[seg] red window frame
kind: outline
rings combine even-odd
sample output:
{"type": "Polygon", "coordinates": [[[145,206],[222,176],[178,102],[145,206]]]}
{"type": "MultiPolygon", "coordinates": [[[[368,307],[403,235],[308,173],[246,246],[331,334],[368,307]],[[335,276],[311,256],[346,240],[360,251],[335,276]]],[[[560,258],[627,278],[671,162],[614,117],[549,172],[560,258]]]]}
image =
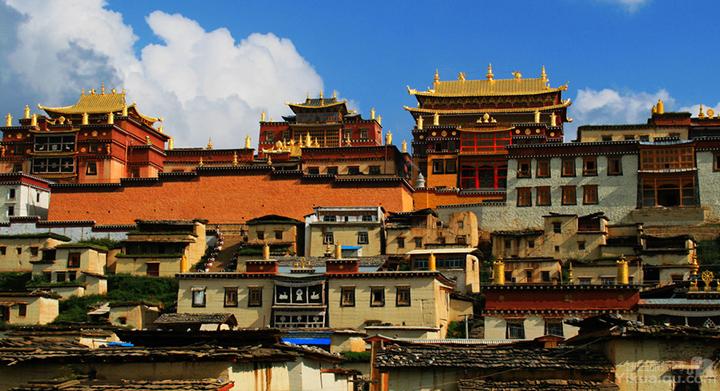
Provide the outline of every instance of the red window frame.
{"type": "Polygon", "coordinates": [[[504,190],[507,186],[507,161],[504,159],[493,159],[491,160],[465,162],[461,162],[460,167],[460,188],[467,188],[478,189],[480,188],[498,190],[504,190]],[[481,187],[481,174],[488,174],[492,171],[492,186],[481,187]]]}
{"type": "Polygon", "coordinates": [[[512,139],[509,131],[503,131],[499,132],[462,132],[460,139],[460,153],[485,153],[489,154],[494,153],[500,153],[505,152],[507,146],[512,144],[512,139]]]}

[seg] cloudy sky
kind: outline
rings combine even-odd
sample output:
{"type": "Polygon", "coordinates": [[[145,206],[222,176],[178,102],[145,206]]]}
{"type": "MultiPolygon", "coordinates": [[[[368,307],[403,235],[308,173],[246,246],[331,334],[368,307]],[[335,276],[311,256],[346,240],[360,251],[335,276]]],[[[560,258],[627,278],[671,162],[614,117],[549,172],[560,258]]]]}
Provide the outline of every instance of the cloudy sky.
{"type": "Polygon", "coordinates": [[[545,64],[553,85],[570,82],[566,96],[574,101],[570,114],[574,119],[568,140],[578,124],[645,122],[651,105],[659,98],[666,100],[666,110],[696,110],[700,103],[720,109],[720,55],[716,47],[720,26],[714,21],[720,10],[716,1],[625,0],[473,1],[427,1],[423,0],[296,2],[207,1],[73,0],[0,0],[0,112],[21,115],[24,104],[72,105],[82,88],[99,88],[100,83],[128,91],[129,101],[136,101],[144,113],[165,117],[165,129],[175,137],[177,146],[200,146],[211,137],[217,147],[240,147],[247,133],[256,141],[259,115],[264,110],[275,120],[288,112],[285,102],[302,100],[307,95],[335,91],[366,116],[372,106],[383,116],[383,125],[400,139],[409,137],[412,120],[401,106],[416,104],[406,91],[406,86],[423,89],[430,85],[436,67],[443,79],[453,79],[461,70],[470,78],[483,78],[487,64],[492,62],[496,77],[509,77],[516,70],[527,76],[536,75],[545,64]]]}

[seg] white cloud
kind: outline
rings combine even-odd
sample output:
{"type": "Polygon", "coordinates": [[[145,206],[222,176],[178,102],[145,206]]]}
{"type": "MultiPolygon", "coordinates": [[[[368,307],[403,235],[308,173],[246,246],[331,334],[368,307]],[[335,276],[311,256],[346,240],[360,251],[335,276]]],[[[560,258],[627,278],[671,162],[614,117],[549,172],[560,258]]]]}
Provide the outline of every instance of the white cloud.
{"type": "MultiPolygon", "coordinates": [[[[137,40],[131,27],[125,24],[120,13],[107,9],[105,0],[5,0],[6,4],[22,16],[16,30],[16,44],[0,62],[1,73],[12,73],[11,77],[0,77],[3,88],[30,90],[37,101],[46,104],[64,105],[73,102],[81,88],[97,87],[102,80],[112,87],[127,88],[129,98],[136,100],[142,112],[165,117],[165,130],[177,139],[176,146],[203,146],[211,136],[216,147],[241,147],[245,135],[250,134],[256,140],[260,111],[267,111],[276,118],[288,111],[284,101],[302,99],[308,93],[322,90],[322,80],[309,63],[299,54],[291,41],[271,34],[252,34],[238,42],[226,28],[207,32],[195,21],[180,15],[155,11],[145,19],[161,43],[144,46],[137,56],[132,48],[137,40]]],[[[22,103],[8,109],[18,112],[22,103]]]]}
{"type": "MultiPolygon", "coordinates": [[[[676,111],[683,112],[687,112],[691,113],[694,118],[699,114],[700,104],[696,104],[694,105],[681,107],[676,111]]],[[[708,112],[708,108],[712,110],[714,115],[716,116],[720,115],[720,101],[714,106],[709,106],[704,104],[703,107],[704,112],[707,116],[708,112]]]]}
{"type": "Polygon", "coordinates": [[[609,3],[618,5],[625,9],[627,12],[632,13],[636,11],[643,6],[649,3],[651,0],[598,0],[605,3],[609,3]]]}
{"type": "Polygon", "coordinates": [[[573,118],[572,126],[567,126],[566,133],[569,138],[574,138],[577,126],[589,124],[628,124],[645,123],[651,114],[651,108],[661,98],[664,102],[666,111],[672,108],[675,102],[668,92],[663,89],[653,93],[629,91],[619,91],[611,89],[596,90],[588,88],[579,90],[576,98],[570,109],[569,115],[573,118]]]}

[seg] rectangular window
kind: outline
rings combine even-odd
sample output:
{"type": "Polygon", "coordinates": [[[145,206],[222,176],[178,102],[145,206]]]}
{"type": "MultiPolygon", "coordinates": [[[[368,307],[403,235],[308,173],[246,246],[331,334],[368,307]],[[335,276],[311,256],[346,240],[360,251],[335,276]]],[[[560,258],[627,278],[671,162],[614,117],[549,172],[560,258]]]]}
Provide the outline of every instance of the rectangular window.
{"type": "Polygon", "coordinates": [[[7,209],[7,216],[14,216],[15,214],[15,210],[14,206],[8,206],[7,209]]]}
{"type": "Polygon", "coordinates": [[[684,169],[690,169],[695,168],[694,147],[678,147],[673,147],[664,148],[640,149],[640,170],[661,170],[684,169]]]}
{"type": "Polygon", "coordinates": [[[258,241],[259,240],[264,240],[265,238],[264,231],[257,231],[256,233],[258,241]]]}
{"type": "Polygon", "coordinates": [[[359,132],[359,136],[361,140],[367,140],[368,138],[368,130],[364,129],[361,129],[359,132]]]}
{"type": "Polygon", "coordinates": [[[504,242],[504,247],[506,250],[510,250],[512,247],[512,239],[505,239],[504,242]]]}
{"type": "Polygon", "coordinates": [[[152,263],[146,263],[146,272],[147,276],[159,276],[159,269],[160,263],[154,262],[152,263]]]}
{"type": "Polygon", "coordinates": [[[542,186],[540,187],[536,187],[536,206],[551,206],[551,186],[542,186]]]}
{"type": "Polygon", "coordinates": [[[337,216],[333,215],[323,215],[322,217],[322,221],[327,222],[336,222],[337,220],[337,216]]]}
{"type": "Polygon", "coordinates": [[[422,238],[418,237],[417,237],[415,238],[414,239],[414,243],[416,248],[420,248],[424,245],[423,244],[422,238]]]}
{"type": "Polygon", "coordinates": [[[562,226],[561,222],[553,222],[552,224],[553,228],[553,232],[556,233],[561,233],[562,231],[562,226]]]}
{"type": "Polygon", "coordinates": [[[41,194],[40,192],[36,192],[36,202],[39,203],[41,202],[41,194]]]}
{"type": "Polygon", "coordinates": [[[525,339],[524,320],[507,320],[506,329],[506,339],[525,339]]]}
{"type": "Polygon", "coordinates": [[[617,176],[622,175],[622,158],[620,157],[608,157],[607,160],[608,164],[607,173],[608,176],[617,176]]]}
{"type": "Polygon", "coordinates": [[[399,307],[407,306],[411,306],[411,294],[410,287],[396,287],[396,306],[399,307]]]}
{"type": "Polygon", "coordinates": [[[635,140],[635,136],[633,135],[626,135],[622,138],[626,141],[630,141],[635,140]]]}
{"type": "Polygon", "coordinates": [[[433,167],[432,173],[435,174],[443,174],[444,172],[444,161],[442,160],[434,160],[432,163],[432,169],[433,167]]]}
{"type": "Polygon", "coordinates": [[[249,287],[248,290],[248,307],[261,307],[262,305],[262,287],[249,287]]]}
{"type": "Polygon", "coordinates": [[[558,319],[545,319],[545,330],[544,335],[550,335],[562,337],[564,336],[563,331],[563,324],[562,320],[558,319]]]}
{"type": "Polygon", "coordinates": [[[650,136],[648,135],[640,135],[639,138],[641,142],[649,142],[650,140],[650,136]]]}
{"type": "Polygon", "coordinates": [[[542,282],[546,283],[550,282],[550,272],[548,271],[541,271],[541,278],[542,282]]]}
{"type": "Polygon", "coordinates": [[[77,276],[77,273],[74,271],[68,271],[67,273],[67,277],[68,281],[75,281],[77,276]]]}
{"type": "Polygon", "coordinates": [[[66,273],[64,272],[56,272],[55,278],[56,276],[56,282],[60,283],[66,281],[66,273]]]}
{"type": "Polygon", "coordinates": [[[86,175],[92,176],[97,175],[97,163],[94,161],[89,161],[87,162],[86,171],[86,175]]]}
{"type": "Polygon", "coordinates": [[[0,246],[0,255],[4,256],[5,254],[6,256],[7,247],[5,246],[0,246]]]}
{"type": "Polygon", "coordinates": [[[15,199],[16,195],[16,189],[12,188],[8,190],[8,199],[13,200],[11,199],[15,199]]]}
{"type": "Polygon", "coordinates": [[[507,160],[503,159],[484,159],[481,161],[464,161],[460,167],[460,184],[462,189],[483,189],[494,190],[505,189],[507,186],[507,160]]]}
{"type": "Polygon", "coordinates": [[[602,134],[601,139],[603,142],[607,142],[612,141],[612,136],[610,135],[603,135],[602,134]]]}
{"type": "Polygon", "coordinates": [[[37,247],[30,247],[30,251],[32,256],[34,257],[38,256],[39,250],[39,248],[37,247]]]}
{"type": "Polygon", "coordinates": [[[457,172],[457,164],[455,159],[446,159],[445,162],[445,173],[449,173],[448,174],[457,172]]]}
{"type": "Polygon", "coordinates": [[[372,287],[371,290],[370,307],[381,307],[385,305],[385,291],[384,287],[372,287]]]}
{"type": "Polygon", "coordinates": [[[460,149],[461,152],[494,154],[505,152],[507,146],[511,144],[512,141],[510,135],[507,131],[502,131],[498,132],[485,132],[479,133],[461,132],[460,149]]]}
{"type": "Polygon", "coordinates": [[[359,175],[361,174],[359,166],[348,166],[348,174],[351,175],[359,175]]]}
{"type": "Polygon", "coordinates": [[[583,185],[583,204],[588,205],[593,205],[598,204],[598,185],[583,185]]]}
{"type": "Polygon", "coordinates": [[[534,240],[529,240],[527,243],[528,248],[533,248],[535,247],[535,243],[534,240]]]}
{"type": "Polygon", "coordinates": [[[516,187],[517,193],[517,207],[525,207],[532,206],[532,193],[531,188],[527,187],[516,187]]]}
{"type": "Polygon", "coordinates": [[[358,232],[358,236],[357,241],[358,244],[367,244],[369,243],[369,239],[368,232],[362,231],[363,232],[358,232]]]}
{"type": "Polygon", "coordinates": [[[37,174],[54,173],[66,173],[70,174],[75,172],[74,168],[75,164],[75,159],[66,157],[58,158],[47,158],[35,157],[32,162],[32,172],[37,174]]]}
{"type": "Polygon", "coordinates": [[[524,159],[522,160],[518,160],[517,178],[530,178],[531,176],[531,161],[528,159],[524,159]]]}
{"type": "Polygon", "coordinates": [[[225,287],[224,303],[224,307],[237,307],[238,305],[238,287],[225,287]]]}
{"type": "Polygon", "coordinates": [[[616,280],[615,277],[603,277],[601,276],[600,278],[602,286],[603,285],[614,285],[616,280]]]}
{"type": "Polygon", "coordinates": [[[325,232],[323,235],[323,244],[327,245],[330,244],[334,244],[334,237],[333,232],[325,232]]]}
{"type": "Polygon", "coordinates": [[[340,307],[355,307],[355,287],[341,287],[341,298],[340,307]]]}
{"type": "MultiPolygon", "coordinates": [[[[701,381],[702,379],[698,371],[702,371],[703,367],[698,369],[672,369],[673,391],[701,391],[701,381]]],[[[707,386],[707,389],[714,388],[713,386],[707,386]]],[[[711,385],[713,382],[711,379],[711,385]]],[[[702,388],[704,391],[706,388],[702,388]]]]}
{"type": "Polygon", "coordinates": [[[27,304],[20,303],[19,305],[18,303],[18,316],[21,317],[26,317],[27,315],[27,304]]]}
{"type": "Polygon", "coordinates": [[[548,159],[539,159],[535,162],[537,163],[536,172],[536,177],[541,178],[548,178],[551,176],[550,165],[550,160],[548,159]]]}
{"type": "Polygon", "coordinates": [[[583,176],[597,176],[597,158],[594,156],[588,156],[590,157],[585,157],[583,160],[583,176]]]}
{"type": "Polygon", "coordinates": [[[586,242],[584,241],[579,241],[577,242],[578,246],[578,250],[585,250],[586,248],[586,242]]]}
{"type": "Polygon", "coordinates": [[[272,131],[265,131],[264,133],[265,139],[265,143],[270,143],[274,142],[274,135],[272,131]]]}
{"type": "Polygon", "coordinates": [[[283,231],[279,230],[275,230],[277,231],[274,231],[274,236],[276,240],[282,240],[283,238],[283,231]]]}
{"type": "Polygon", "coordinates": [[[364,222],[371,222],[375,221],[375,216],[373,215],[362,215],[361,220],[364,222]]]}
{"type": "Polygon", "coordinates": [[[564,177],[575,177],[576,173],[575,158],[566,158],[562,159],[562,167],[561,176],[564,177]]]}
{"type": "Polygon", "coordinates": [[[16,247],[16,251],[17,255],[21,255],[23,251],[22,248],[23,247],[16,247]]]}
{"type": "Polygon", "coordinates": [[[589,277],[580,277],[579,280],[579,284],[582,285],[591,285],[591,280],[593,280],[589,277]]]}
{"type": "Polygon", "coordinates": [[[467,243],[466,236],[462,235],[460,235],[456,237],[456,244],[464,245],[467,243]]]}
{"type": "Polygon", "coordinates": [[[531,270],[526,270],[526,282],[528,283],[532,283],[533,281],[533,271],[531,270]]]}
{"type": "Polygon", "coordinates": [[[72,252],[68,254],[67,267],[70,268],[80,268],[81,253],[77,252],[72,252]]]}
{"type": "Polygon", "coordinates": [[[562,205],[576,205],[577,203],[576,188],[575,186],[563,186],[561,187],[562,193],[562,205]]]}
{"type": "Polygon", "coordinates": [[[50,136],[38,135],[34,139],[34,150],[40,152],[71,152],[75,150],[75,135],[54,135],[50,136]]]}
{"type": "Polygon", "coordinates": [[[206,287],[191,287],[192,297],[192,307],[206,307],[206,287]]]}
{"type": "Polygon", "coordinates": [[[326,172],[330,175],[337,175],[338,173],[338,167],[336,166],[330,166],[332,167],[327,167],[326,172]]]}
{"type": "Polygon", "coordinates": [[[307,173],[310,175],[318,175],[319,173],[319,167],[315,166],[311,166],[313,167],[308,167],[307,173]]]}
{"type": "Polygon", "coordinates": [[[381,170],[380,166],[374,165],[373,166],[369,166],[369,174],[372,175],[379,175],[381,174],[381,170]]]}
{"type": "Polygon", "coordinates": [[[396,239],[397,243],[397,247],[400,248],[405,248],[405,239],[401,237],[399,237],[396,239]]]}
{"type": "Polygon", "coordinates": [[[22,163],[15,163],[12,168],[12,172],[21,172],[23,171],[23,167],[22,163]]]}

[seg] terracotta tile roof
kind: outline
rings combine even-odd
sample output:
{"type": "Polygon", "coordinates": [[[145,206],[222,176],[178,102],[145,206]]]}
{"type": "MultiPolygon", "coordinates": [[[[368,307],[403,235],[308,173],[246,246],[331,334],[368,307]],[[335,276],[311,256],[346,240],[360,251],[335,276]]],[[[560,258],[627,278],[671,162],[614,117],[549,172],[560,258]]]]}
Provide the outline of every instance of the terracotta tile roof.
{"type": "Polygon", "coordinates": [[[541,78],[528,78],[514,79],[497,79],[489,80],[485,79],[471,80],[456,80],[438,81],[434,83],[434,89],[426,91],[415,91],[411,89],[410,93],[415,95],[436,96],[494,96],[523,95],[549,93],[566,89],[566,87],[553,88],[548,86],[547,81],[541,78]]]}
{"type": "Polygon", "coordinates": [[[535,380],[515,380],[503,381],[499,380],[495,381],[491,380],[475,379],[460,379],[458,382],[458,391],[480,390],[497,391],[541,391],[545,390],[552,391],[556,390],[569,391],[604,391],[619,390],[618,386],[612,383],[605,382],[578,380],[551,379],[535,380]]]}

